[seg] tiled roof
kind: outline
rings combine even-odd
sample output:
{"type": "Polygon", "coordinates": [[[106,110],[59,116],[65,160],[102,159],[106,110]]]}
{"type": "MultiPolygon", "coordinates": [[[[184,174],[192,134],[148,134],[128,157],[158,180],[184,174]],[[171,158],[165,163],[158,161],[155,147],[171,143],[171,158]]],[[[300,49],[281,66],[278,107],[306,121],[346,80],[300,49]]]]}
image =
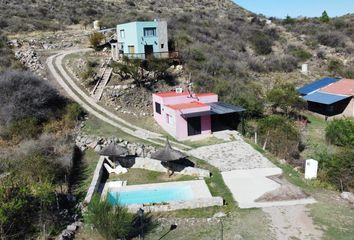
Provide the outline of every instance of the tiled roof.
{"type": "Polygon", "coordinates": [[[194,101],[194,102],[188,103],[176,104],[172,105],[168,105],[166,106],[172,109],[177,110],[178,110],[194,108],[207,107],[208,105],[203,103],[194,101]]]}
{"type": "Polygon", "coordinates": [[[323,92],[335,94],[350,96],[354,96],[354,80],[350,79],[343,79],[336,82],[323,88],[321,88],[321,92],[323,92]]]}

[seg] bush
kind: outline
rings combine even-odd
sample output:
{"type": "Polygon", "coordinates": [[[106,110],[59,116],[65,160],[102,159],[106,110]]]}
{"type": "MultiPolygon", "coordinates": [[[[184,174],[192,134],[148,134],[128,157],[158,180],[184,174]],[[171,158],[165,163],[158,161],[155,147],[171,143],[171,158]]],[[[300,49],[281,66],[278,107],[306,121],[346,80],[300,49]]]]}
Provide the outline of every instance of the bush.
{"type": "Polygon", "coordinates": [[[58,92],[44,81],[39,79],[28,72],[6,72],[0,75],[0,118],[1,132],[6,132],[6,129],[12,125],[18,125],[19,121],[23,121],[28,126],[33,126],[34,122],[39,126],[43,123],[48,121],[53,118],[59,118],[66,104],[66,100],[58,94],[58,92]]]}
{"type": "Polygon", "coordinates": [[[326,138],[328,142],[335,145],[342,146],[354,147],[354,121],[348,118],[344,118],[346,119],[336,119],[332,121],[327,125],[326,130],[326,138]]]}
{"type": "Polygon", "coordinates": [[[345,47],[345,40],[343,35],[339,32],[329,32],[325,33],[319,34],[317,38],[319,42],[323,45],[324,45],[335,48],[341,47],[345,47]]]}
{"type": "Polygon", "coordinates": [[[309,52],[301,48],[297,48],[290,50],[290,53],[301,61],[305,61],[311,58],[312,56],[313,55],[309,52]]]}
{"type": "Polygon", "coordinates": [[[118,238],[124,239],[129,238],[136,237],[140,232],[142,228],[145,234],[152,230],[156,225],[151,220],[150,214],[145,214],[142,219],[136,214],[129,213],[127,208],[123,206],[119,205],[112,206],[107,200],[103,201],[100,201],[100,197],[98,195],[94,195],[91,201],[85,214],[85,219],[87,223],[92,224],[103,237],[108,240],[114,240],[118,238]],[[143,226],[139,225],[143,222],[143,226]]]}
{"type": "Polygon", "coordinates": [[[271,38],[266,34],[260,31],[255,31],[252,35],[250,39],[251,44],[252,44],[255,51],[257,55],[267,55],[271,53],[272,52],[272,48],[273,42],[271,38]]]}
{"type": "Polygon", "coordinates": [[[93,32],[93,33],[89,35],[89,41],[92,47],[97,50],[101,43],[104,39],[105,38],[103,34],[98,32],[93,32]]]}
{"type": "Polygon", "coordinates": [[[353,149],[345,148],[347,149],[342,149],[338,152],[333,154],[329,154],[325,152],[320,153],[318,157],[319,161],[319,167],[320,171],[319,177],[323,180],[331,183],[335,185],[339,190],[344,191],[354,191],[354,153],[353,149]]]}
{"type": "Polygon", "coordinates": [[[263,142],[265,148],[277,156],[281,158],[285,158],[290,159],[298,157],[299,147],[301,138],[300,133],[295,124],[283,116],[273,115],[262,119],[258,123],[258,129],[260,142],[263,142]]]}

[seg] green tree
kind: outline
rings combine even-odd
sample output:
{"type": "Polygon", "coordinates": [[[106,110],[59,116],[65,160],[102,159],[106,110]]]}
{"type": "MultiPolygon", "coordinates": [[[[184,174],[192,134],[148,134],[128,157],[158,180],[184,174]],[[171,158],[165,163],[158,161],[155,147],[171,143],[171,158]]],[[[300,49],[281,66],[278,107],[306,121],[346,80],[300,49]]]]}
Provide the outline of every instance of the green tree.
{"type": "Polygon", "coordinates": [[[288,116],[290,112],[295,112],[295,113],[304,109],[306,105],[306,102],[300,98],[298,93],[297,93],[295,88],[294,85],[290,84],[276,84],[267,94],[267,99],[268,101],[271,105],[274,112],[279,108],[288,116]]]}
{"type": "Polygon", "coordinates": [[[329,143],[334,144],[340,146],[354,147],[354,122],[352,119],[346,118],[344,119],[336,119],[332,121],[327,125],[326,130],[326,138],[329,143]]]}
{"type": "Polygon", "coordinates": [[[328,23],[330,21],[330,17],[328,16],[327,11],[324,11],[321,16],[320,19],[320,21],[324,23],[328,23]]]}
{"type": "Polygon", "coordinates": [[[89,41],[92,47],[97,50],[99,46],[101,43],[105,38],[103,34],[98,32],[94,32],[89,35],[89,41]]]}
{"type": "Polygon", "coordinates": [[[286,118],[282,116],[276,115],[272,115],[259,120],[258,124],[258,128],[260,140],[263,144],[264,148],[268,150],[279,157],[284,158],[297,158],[300,141],[300,134],[298,129],[293,122],[286,118]]]}
{"type": "Polygon", "coordinates": [[[288,15],[287,15],[285,19],[283,20],[283,24],[293,24],[297,21],[296,20],[288,15]]]}

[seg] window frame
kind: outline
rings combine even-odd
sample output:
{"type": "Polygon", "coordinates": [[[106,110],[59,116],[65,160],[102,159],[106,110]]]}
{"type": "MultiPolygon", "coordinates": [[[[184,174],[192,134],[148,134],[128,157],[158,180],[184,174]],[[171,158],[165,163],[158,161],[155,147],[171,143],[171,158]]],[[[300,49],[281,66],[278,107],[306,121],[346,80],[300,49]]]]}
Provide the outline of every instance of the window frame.
{"type": "Polygon", "coordinates": [[[157,102],[155,102],[155,112],[161,115],[161,104],[157,102]]]}
{"type": "Polygon", "coordinates": [[[156,37],[157,35],[157,31],[156,27],[144,27],[143,29],[143,33],[144,37],[156,37]],[[152,31],[152,35],[150,34],[146,34],[150,32],[150,31],[152,31]]]}

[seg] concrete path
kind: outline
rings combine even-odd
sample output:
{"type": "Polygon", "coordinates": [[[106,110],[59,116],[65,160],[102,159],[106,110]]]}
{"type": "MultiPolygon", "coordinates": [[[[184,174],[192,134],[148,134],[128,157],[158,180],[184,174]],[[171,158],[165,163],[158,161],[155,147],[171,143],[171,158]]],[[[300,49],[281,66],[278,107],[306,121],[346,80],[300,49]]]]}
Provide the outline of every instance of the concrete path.
{"type": "Polygon", "coordinates": [[[236,134],[233,134],[235,141],[226,143],[202,147],[188,151],[190,154],[198,158],[203,159],[221,170],[224,181],[232,193],[240,208],[257,208],[275,206],[280,206],[302,204],[306,204],[315,202],[313,198],[296,200],[282,201],[256,202],[257,199],[265,194],[280,188],[281,184],[269,178],[271,176],[280,175],[282,174],[282,170],[269,161],[269,160],[247,143],[241,137],[236,134]]]}
{"type": "Polygon", "coordinates": [[[316,202],[313,198],[309,198],[297,200],[279,201],[259,202],[255,201],[266,193],[279,189],[282,185],[267,177],[272,176],[281,175],[283,171],[279,168],[259,168],[257,169],[241,170],[237,170],[226,172],[221,172],[225,183],[229,188],[233,195],[234,199],[238,202],[238,206],[241,208],[259,208],[277,206],[288,206],[302,204],[308,204],[316,202]]]}
{"type": "MultiPolygon", "coordinates": [[[[71,50],[66,50],[59,53],[55,55],[51,56],[47,59],[46,63],[50,72],[54,78],[67,93],[71,98],[83,107],[86,111],[95,116],[101,120],[112,125],[129,134],[140,139],[159,145],[163,146],[165,139],[161,134],[155,133],[139,127],[128,122],[120,118],[113,113],[104,108],[96,103],[94,99],[88,96],[75,82],[72,78],[66,71],[63,66],[63,60],[65,56],[71,54],[81,52],[85,52],[92,51],[92,49],[75,49],[71,50]]],[[[179,150],[184,151],[184,149],[192,149],[189,146],[179,143],[173,141],[169,141],[179,150]]]]}

